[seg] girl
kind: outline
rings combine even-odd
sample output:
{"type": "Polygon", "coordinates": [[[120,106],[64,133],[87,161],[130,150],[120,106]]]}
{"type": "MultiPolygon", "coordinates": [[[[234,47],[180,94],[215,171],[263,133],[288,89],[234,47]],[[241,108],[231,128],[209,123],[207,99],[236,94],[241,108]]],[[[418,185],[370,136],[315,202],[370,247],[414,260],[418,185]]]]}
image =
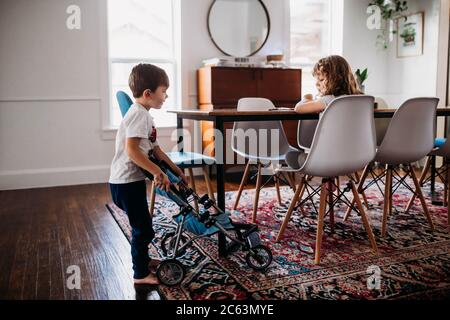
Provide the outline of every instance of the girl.
{"type": "Polygon", "coordinates": [[[346,60],[342,57],[337,55],[333,55],[320,59],[313,68],[313,75],[316,80],[316,86],[319,94],[317,99],[313,100],[311,95],[305,95],[303,100],[298,103],[295,107],[295,111],[298,113],[321,113],[331,102],[335,98],[344,95],[349,95],[362,94],[358,86],[350,66],[346,60]]]}

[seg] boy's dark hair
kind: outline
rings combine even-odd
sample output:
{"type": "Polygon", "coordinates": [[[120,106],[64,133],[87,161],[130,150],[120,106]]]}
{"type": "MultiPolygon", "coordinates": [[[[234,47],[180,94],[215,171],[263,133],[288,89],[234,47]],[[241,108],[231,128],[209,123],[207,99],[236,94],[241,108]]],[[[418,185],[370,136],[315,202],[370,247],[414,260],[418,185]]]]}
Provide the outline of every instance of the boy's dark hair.
{"type": "Polygon", "coordinates": [[[132,92],[134,98],[138,98],[142,96],[144,91],[149,88],[153,92],[160,86],[169,86],[169,80],[166,72],[162,69],[154,65],[150,64],[142,64],[142,63],[133,67],[133,68],[129,77],[129,86],[132,92]]]}

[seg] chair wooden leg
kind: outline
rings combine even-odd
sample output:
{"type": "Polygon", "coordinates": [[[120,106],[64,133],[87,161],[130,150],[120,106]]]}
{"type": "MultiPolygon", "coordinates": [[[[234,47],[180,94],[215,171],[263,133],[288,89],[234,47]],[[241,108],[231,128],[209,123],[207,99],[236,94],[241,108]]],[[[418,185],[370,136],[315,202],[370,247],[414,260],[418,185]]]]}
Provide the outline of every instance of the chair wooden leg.
{"type": "MultiPolygon", "coordinates": [[[[362,191],[361,194],[363,198],[364,203],[367,209],[368,207],[369,209],[369,204],[365,193],[366,192],[362,191]]],[[[356,180],[356,184],[359,184],[360,180],[360,177],[358,172],[356,172],[354,173],[356,180]]],[[[367,175],[366,176],[367,178],[367,175]]]]}
{"type": "Polygon", "coordinates": [[[413,194],[408,203],[405,210],[405,214],[406,212],[407,214],[413,205],[416,198],[416,196],[417,195],[413,194]]]}
{"type": "Polygon", "coordinates": [[[274,178],[274,180],[276,188],[277,197],[279,205],[283,204],[282,203],[282,200],[280,190],[280,186],[279,181],[277,175],[275,175],[274,178]]]}
{"type": "Polygon", "coordinates": [[[262,174],[261,176],[262,167],[261,163],[258,163],[258,167],[257,178],[254,202],[252,218],[252,222],[255,223],[256,223],[256,216],[258,208],[258,205],[260,190],[262,183],[262,174]]]}
{"type": "Polygon", "coordinates": [[[245,185],[246,185],[248,177],[250,170],[250,162],[248,162],[245,168],[243,176],[239,187],[233,210],[236,210],[238,206],[241,195],[245,185]]]}
{"type": "MultiPolygon", "coordinates": [[[[307,216],[307,214],[304,208],[303,204],[301,204],[300,207],[300,211],[302,215],[303,216],[307,216]]],[[[303,195],[306,188],[306,184],[304,182],[302,188],[302,189],[300,193],[300,199],[301,199],[303,195]]],[[[303,181],[305,181],[304,179],[303,181]]]]}
{"type": "Polygon", "coordinates": [[[315,253],[315,259],[314,264],[320,264],[321,248],[322,240],[324,223],[324,219],[326,207],[326,203],[327,193],[326,183],[322,183],[321,189],[319,210],[317,228],[316,242],[315,253]]]}
{"type": "Polygon", "coordinates": [[[298,201],[301,200],[304,190],[304,182],[305,178],[303,175],[297,188],[289,207],[284,219],[277,236],[276,241],[279,242],[286,228],[294,209],[298,201]]]}
{"type": "MultiPolygon", "coordinates": [[[[191,182],[191,186],[194,192],[196,193],[195,177],[193,173],[193,169],[192,168],[188,168],[189,176],[191,182]]],[[[198,201],[196,200],[194,200],[194,206],[196,211],[198,212],[199,210],[198,201]]]]}
{"type": "Polygon", "coordinates": [[[423,183],[426,177],[426,175],[430,168],[431,162],[431,156],[427,156],[426,162],[423,168],[419,181],[420,186],[423,187],[423,183]]]}
{"type": "Polygon", "coordinates": [[[340,178],[341,177],[337,177],[336,176],[335,181],[337,187],[336,194],[339,195],[340,185],[341,185],[340,178]]]}
{"type": "Polygon", "coordinates": [[[334,233],[334,215],[333,196],[333,188],[332,190],[333,184],[334,183],[330,182],[328,184],[327,182],[328,203],[330,218],[330,229],[331,233],[334,233]]]}
{"type": "MultiPolygon", "coordinates": [[[[344,215],[343,220],[345,222],[347,221],[350,216],[351,213],[353,209],[352,209],[356,204],[356,200],[354,199],[352,199],[351,204],[352,205],[348,207],[344,215]]],[[[356,181],[356,184],[358,184],[362,181],[358,178],[360,177],[355,177],[356,181]]],[[[349,177],[351,181],[352,177],[351,174],[349,177]]]]}
{"type": "Polygon", "coordinates": [[[295,192],[296,189],[295,184],[295,183],[292,179],[292,177],[289,172],[282,172],[282,173],[289,185],[293,190],[295,192]]]}
{"type": "Polygon", "coordinates": [[[369,163],[364,169],[361,176],[359,180],[358,186],[357,187],[358,193],[361,193],[368,175],[370,172],[370,170],[373,165],[373,163],[369,163]]]}
{"type": "Polygon", "coordinates": [[[356,200],[357,205],[360,212],[360,215],[365,229],[372,247],[373,252],[376,254],[378,253],[378,249],[377,246],[369,221],[367,217],[363,206],[359,197],[359,195],[355,186],[353,182],[351,181],[350,181],[354,197],[356,200]]]}
{"type": "Polygon", "coordinates": [[[387,222],[388,216],[390,210],[390,206],[393,205],[390,203],[392,188],[392,168],[389,166],[387,166],[387,171],[385,185],[385,192],[384,197],[385,195],[384,202],[383,214],[382,225],[382,237],[385,237],[386,233],[387,222]]]}
{"type": "MultiPolygon", "coordinates": [[[[372,162],[365,167],[361,176],[362,177],[356,176],[356,178],[358,181],[357,185],[357,189],[359,193],[364,193],[362,189],[363,189],[364,184],[370,171],[370,169],[372,165],[372,162]]],[[[355,205],[357,200],[353,199],[350,206],[347,209],[343,219],[344,222],[347,221],[353,209],[352,209],[355,205]]]]}
{"type": "Polygon", "coordinates": [[[409,171],[415,185],[416,191],[421,202],[423,208],[423,212],[428,221],[429,224],[431,229],[434,230],[434,225],[431,217],[421,189],[421,188],[415,173],[414,170],[410,164],[409,167],[409,171]]]}
{"type": "Polygon", "coordinates": [[[352,209],[355,205],[356,204],[356,200],[354,198],[351,203],[351,206],[348,207],[344,215],[343,220],[345,222],[347,221],[350,216],[351,213],[353,209],[352,209]]]}
{"type": "Polygon", "coordinates": [[[207,166],[203,166],[202,169],[205,181],[205,182],[207,189],[209,198],[215,201],[215,198],[213,189],[210,178],[209,177],[209,170],[207,166]]]}

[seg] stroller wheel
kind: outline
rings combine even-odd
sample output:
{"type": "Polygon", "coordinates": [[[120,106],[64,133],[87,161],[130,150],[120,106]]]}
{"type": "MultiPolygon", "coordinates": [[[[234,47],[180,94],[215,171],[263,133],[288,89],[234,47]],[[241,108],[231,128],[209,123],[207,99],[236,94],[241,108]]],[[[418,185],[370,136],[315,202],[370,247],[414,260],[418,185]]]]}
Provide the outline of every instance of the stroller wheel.
{"type": "MultiPolygon", "coordinates": [[[[170,232],[165,235],[161,241],[161,248],[165,257],[167,257],[172,254],[172,252],[175,247],[176,238],[175,236],[175,232],[170,232]]],[[[181,234],[179,246],[183,245],[188,241],[186,237],[182,235],[181,234]]],[[[185,249],[183,251],[179,253],[179,257],[185,253],[185,249]]]]}
{"type": "Polygon", "coordinates": [[[177,285],[181,283],[185,276],[185,269],[182,263],[175,259],[166,260],[161,262],[158,267],[156,274],[160,282],[167,286],[173,286],[177,285]]]}
{"type": "Polygon", "coordinates": [[[271,250],[267,247],[263,245],[259,245],[255,247],[251,249],[250,249],[246,256],[246,261],[249,266],[250,267],[254,269],[254,270],[261,271],[265,270],[271,263],[273,258],[272,255],[271,250]]]}

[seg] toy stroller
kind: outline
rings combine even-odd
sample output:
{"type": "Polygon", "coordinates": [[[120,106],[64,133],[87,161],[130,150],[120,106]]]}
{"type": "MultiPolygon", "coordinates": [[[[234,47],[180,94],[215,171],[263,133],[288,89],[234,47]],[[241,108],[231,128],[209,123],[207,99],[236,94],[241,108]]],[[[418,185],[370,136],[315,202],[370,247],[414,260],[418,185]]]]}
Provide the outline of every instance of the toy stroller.
{"type": "MultiPolygon", "coordinates": [[[[164,194],[180,206],[180,212],[173,217],[177,222],[176,231],[165,234],[161,242],[161,248],[166,258],[159,265],[157,269],[157,276],[160,282],[168,286],[172,286],[180,284],[184,278],[186,271],[184,265],[177,259],[185,254],[186,250],[195,240],[213,235],[218,233],[219,254],[225,256],[240,249],[247,252],[246,259],[248,266],[258,271],[264,271],[272,262],[272,254],[269,248],[261,243],[257,225],[238,223],[233,222],[228,215],[217,206],[214,200],[210,199],[208,195],[199,196],[177,176],[173,172],[167,163],[157,160],[150,156],[150,160],[159,166],[169,177],[170,181],[179,181],[176,186],[171,184],[170,191],[164,194]],[[196,199],[205,210],[197,211],[189,204],[196,199]],[[185,229],[196,235],[189,239],[182,234],[185,229]],[[215,209],[216,213],[209,213],[211,208],[215,209]],[[226,239],[230,240],[228,245],[226,239]]],[[[153,176],[149,172],[142,170],[149,179],[153,180],[153,176]]]]}

